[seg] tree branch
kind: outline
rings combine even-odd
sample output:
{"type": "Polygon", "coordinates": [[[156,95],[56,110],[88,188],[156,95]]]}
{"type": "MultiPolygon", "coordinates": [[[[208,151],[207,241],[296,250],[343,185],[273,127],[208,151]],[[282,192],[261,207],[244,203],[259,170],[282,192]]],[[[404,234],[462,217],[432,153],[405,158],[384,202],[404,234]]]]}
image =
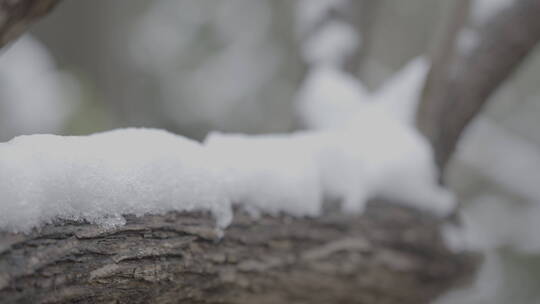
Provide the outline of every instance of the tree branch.
{"type": "Polygon", "coordinates": [[[212,227],[212,220],[206,215],[170,213],[162,216],[129,217],[127,225],[107,231],[93,225],[72,223],[61,225],[50,225],[29,235],[0,233],[0,303],[40,303],[49,302],[106,303],[117,301],[124,303],[358,303],[385,303],[416,304],[427,303],[471,273],[476,261],[475,257],[449,252],[438,233],[439,222],[425,214],[381,202],[371,204],[365,216],[353,217],[330,213],[318,219],[301,219],[286,217],[264,217],[256,221],[238,211],[234,222],[221,240],[212,227]]]}
{"type": "Polygon", "coordinates": [[[26,31],[31,23],[50,12],[61,0],[0,0],[0,48],[4,47],[9,42],[15,39],[25,31],[26,31]]]}
{"type": "Polygon", "coordinates": [[[503,11],[484,25],[479,34],[480,40],[474,49],[462,57],[457,59],[442,82],[443,92],[422,102],[418,110],[418,127],[431,142],[435,152],[437,163],[441,171],[445,168],[456,146],[463,131],[474,117],[479,113],[491,95],[512,73],[535,47],[540,39],[540,1],[534,0],[519,0],[510,8],[503,11]]]}

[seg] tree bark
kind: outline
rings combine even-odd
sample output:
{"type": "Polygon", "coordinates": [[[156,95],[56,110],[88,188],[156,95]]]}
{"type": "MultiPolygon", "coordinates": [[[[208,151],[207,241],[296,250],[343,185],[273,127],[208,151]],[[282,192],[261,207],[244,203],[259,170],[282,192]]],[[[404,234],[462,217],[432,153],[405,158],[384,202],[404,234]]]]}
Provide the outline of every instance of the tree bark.
{"type": "MultiPolygon", "coordinates": [[[[437,87],[442,88],[440,93],[427,95],[429,99],[422,102],[418,110],[418,127],[430,141],[434,149],[438,167],[443,171],[455,149],[461,134],[474,117],[478,115],[489,98],[498,87],[508,78],[540,41],[540,0],[519,0],[515,3],[487,22],[479,32],[480,39],[475,48],[464,56],[456,59],[437,87]]],[[[440,69],[439,65],[432,67],[440,69]]]]}
{"type": "Polygon", "coordinates": [[[111,230],[106,230],[90,224],[73,223],[50,225],[29,235],[0,233],[0,303],[7,303],[289,303],[385,303],[416,304],[427,303],[471,273],[477,257],[449,252],[438,232],[440,221],[425,214],[383,202],[376,202],[369,205],[366,215],[359,217],[349,217],[339,213],[328,212],[325,216],[315,219],[301,219],[284,216],[273,217],[267,216],[255,220],[237,211],[234,222],[225,232],[223,237],[214,229],[212,220],[208,215],[171,213],[162,216],[128,217],[127,225],[111,230]]]}
{"type": "Polygon", "coordinates": [[[15,39],[25,31],[29,26],[32,23],[39,18],[49,13],[60,0],[0,0],[0,48],[4,47],[9,42],[15,39]]]}

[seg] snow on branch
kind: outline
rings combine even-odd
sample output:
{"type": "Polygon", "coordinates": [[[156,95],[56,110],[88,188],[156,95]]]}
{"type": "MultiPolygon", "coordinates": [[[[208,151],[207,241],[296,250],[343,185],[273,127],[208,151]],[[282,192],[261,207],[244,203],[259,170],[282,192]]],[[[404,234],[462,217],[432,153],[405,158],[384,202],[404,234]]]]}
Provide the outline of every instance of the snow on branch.
{"type": "Polygon", "coordinates": [[[21,136],[0,145],[0,229],[23,232],[57,220],[87,221],[110,227],[125,224],[124,215],[162,214],[171,211],[210,211],[216,219],[218,228],[226,227],[232,220],[231,204],[237,204],[253,214],[265,213],[274,214],[284,213],[296,216],[316,216],[321,215],[323,200],[340,200],[345,211],[357,214],[363,212],[367,200],[376,197],[387,198],[444,216],[453,211],[454,199],[450,193],[437,185],[429,145],[414,131],[376,107],[359,111],[351,121],[333,129],[289,134],[252,136],[212,133],[203,144],[161,130],[147,129],[124,129],[84,136],[65,137],[52,135],[21,136]],[[379,137],[372,136],[373,129],[378,131],[379,137]]]}

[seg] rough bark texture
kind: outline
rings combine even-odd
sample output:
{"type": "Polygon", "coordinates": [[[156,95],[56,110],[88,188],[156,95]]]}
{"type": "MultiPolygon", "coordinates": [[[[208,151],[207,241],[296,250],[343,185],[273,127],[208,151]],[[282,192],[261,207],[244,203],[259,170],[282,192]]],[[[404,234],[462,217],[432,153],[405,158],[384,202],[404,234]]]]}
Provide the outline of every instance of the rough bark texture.
{"type": "Polygon", "coordinates": [[[6,45],[7,43],[16,38],[26,30],[31,23],[48,13],[61,0],[0,0],[0,48],[6,45]]]}
{"type": "Polygon", "coordinates": [[[233,225],[226,230],[223,239],[212,227],[213,221],[206,215],[170,213],[164,216],[129,217],[127,225],[108,231],[90,224],[68,223],[64,225],[51,225],[29,235],[0,233],[0,303],[9,303],[283,303],[383,303],[416,304],[427,303],[472,272],[476,257],[449,252],[442,241],[438,230],[440,222],[428,215],[382,202],[370,205],[366,214],[358,218],[329,213],[318,219],[295,219],[287,217],[264,217],[256,221],[238,211],[233,225]]]}
{"type": "Polygon", "coordinates": [[[452,154],[463,131],[473,118],[479,113],[490,96],[519,65],[534,48],[540,40],[540,0],[519,0],[509,8],[505,10],[488,22],[479,33],[480,40],[475,48],[466,55],[456,60],[441,86],[445,91],[420,105],[418,116],[418,126],[431,142],[434,148],[438,164],[441,169],[445,167],[452,154]]]}

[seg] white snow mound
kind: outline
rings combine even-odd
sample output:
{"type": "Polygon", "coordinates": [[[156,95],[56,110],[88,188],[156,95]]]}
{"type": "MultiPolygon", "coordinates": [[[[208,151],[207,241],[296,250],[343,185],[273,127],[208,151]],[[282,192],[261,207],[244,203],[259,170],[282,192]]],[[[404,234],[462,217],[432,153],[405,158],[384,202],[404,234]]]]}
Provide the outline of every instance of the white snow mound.
{"type": "Polygon", "coordinates": [[[66,137],[51,135],[41,135],[21,136],[0,145],[0,228],[12,231],[27,231],[32,228],[58,219],[83,220],[108,226],[124,224],[123,214],[143,215],[149,213],[161,213],[173,210],[183,211],[208,210],[214,214],[220,227],[227,226],[232,216],[225,188],[205,150],[199,143],[164,131],[149,129],[125,129],[85,136],[66,137]]]}
{"type": "Polygon", "coordinates": [[[220,163],[222,175],[226,180],[232,201],[243,206],[249,211],[256,214],[262,212],[274,214],[283,212],[297,216],[315,216],[320,214],[322,202],[322,196],[320,184],[320,174],[315,154],[317,147],[316,138],[305,134],[262,135],[254,136],[239,134],[225,134],[214,132],[209,135],[204,143],[212,157],[220,163]]]}

